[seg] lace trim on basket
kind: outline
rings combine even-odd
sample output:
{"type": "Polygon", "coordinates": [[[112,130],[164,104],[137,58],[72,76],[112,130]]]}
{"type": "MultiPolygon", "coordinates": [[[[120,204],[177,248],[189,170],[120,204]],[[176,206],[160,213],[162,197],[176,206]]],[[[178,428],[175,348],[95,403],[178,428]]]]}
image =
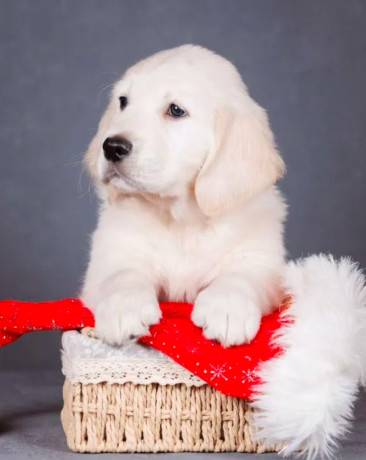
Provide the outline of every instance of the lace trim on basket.
{"type": "Polygon", "coordinates": [[[94,384],[104,382],[122,384],[129,382],[136,384],[142,384],[146,385],[154,383],[162,385],[167,385],[184,384],[188,386],[201,386],[206,383],[173,361],[159,358],[146,360],[138,359],[119,360],[103,359],[90,359],[70,358],[64,352],[62,355],[62,372],[70,383],[94,384]]]}

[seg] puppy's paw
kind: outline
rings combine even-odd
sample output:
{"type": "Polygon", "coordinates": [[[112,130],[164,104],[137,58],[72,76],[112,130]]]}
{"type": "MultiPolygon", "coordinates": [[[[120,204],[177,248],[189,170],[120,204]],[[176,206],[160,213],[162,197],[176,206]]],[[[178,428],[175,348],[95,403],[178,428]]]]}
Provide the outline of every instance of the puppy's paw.
{"type": "Polygon", "coordinates": [[[250,297],[246,296],[242,293],[233,291],[225,292],[222,288],[208,287],[197,296],[192,314],[192,321],[198,326],[203,328],[204,335],[209,339],[216,340],[220,342],[223,346],[228,347],[250,342],[256,335],[258,331],[261,319],[261,310],[250,297]]]}
{"type": "Polygon", "coordinates": [[[111,295],[98,303],[95,312],[96,331],[99,337],[106,342],[112,345],[121,345],[131,339],[147,335],[149,331],[149,326],[153,325],[159,322],[161,315],[161,311],[157,299],[148,292],[137,292],[133,294],[130,292],[121,290],[111,295]]]}

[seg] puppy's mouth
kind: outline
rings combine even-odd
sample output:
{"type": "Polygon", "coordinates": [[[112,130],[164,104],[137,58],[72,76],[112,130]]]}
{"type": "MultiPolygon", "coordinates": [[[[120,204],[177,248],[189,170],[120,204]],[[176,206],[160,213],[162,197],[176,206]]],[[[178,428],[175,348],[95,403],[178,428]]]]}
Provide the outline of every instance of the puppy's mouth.
{"type": "Polygon", "coordinates": [[[111,184],[116,186],[118,188],[125,188],[125,186],[134,190],[137,191],[141,189],[141,184],[136,180],[132,178],[127,174],[119,169],[116,165],[111,165],[105,173],[102,179],[102,183],[105,185],[111,184]]]}
{"type": "Polygon", "coordinates": [[[114,179],[123,179],[124,177],[115,165],[110,166],[103,176],[102,181],[103,184],[107,185],[114,179]]]}

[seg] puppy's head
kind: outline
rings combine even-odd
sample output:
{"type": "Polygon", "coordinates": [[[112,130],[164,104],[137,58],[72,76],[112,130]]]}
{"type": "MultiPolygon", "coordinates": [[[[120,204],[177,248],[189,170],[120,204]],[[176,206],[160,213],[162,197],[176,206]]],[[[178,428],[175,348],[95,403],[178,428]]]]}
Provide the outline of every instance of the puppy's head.
{"type": "Polygon", "coordinates": [[[114,87],[109,105],[100,123],[98,131],[90,145],[86,157],[86,162],[93,176],[102,187],[115,194],[151,194],[156,196],[174,198],[193,192],[200,207],[207,216],[219,214],[272,185],[284,173],[284,165],[274,146],[273,136],[265,113],[249,96],[245,86],[233,65],[223,58],[201,47],[188,45],[159,53],[133,66],[114,87]]]}

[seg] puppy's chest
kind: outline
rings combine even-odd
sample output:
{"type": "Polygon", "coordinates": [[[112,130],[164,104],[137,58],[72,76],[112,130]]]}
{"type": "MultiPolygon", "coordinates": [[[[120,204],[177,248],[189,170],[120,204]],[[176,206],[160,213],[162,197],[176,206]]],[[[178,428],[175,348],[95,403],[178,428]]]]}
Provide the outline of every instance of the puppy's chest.
{"type": "Polygon", "coordinates": [[[164,241],[159,245],[161,251],[154,263],[159,267],[159,282],[162,289],[167,300],[172,300],[183,301],[181,300],[193,301],[200,289],[212,281],[218,272],[223,262],[230,254],[232,240],[225,238],[221,231],[207,230],[194,227],[168,232],[164,241]]]}

